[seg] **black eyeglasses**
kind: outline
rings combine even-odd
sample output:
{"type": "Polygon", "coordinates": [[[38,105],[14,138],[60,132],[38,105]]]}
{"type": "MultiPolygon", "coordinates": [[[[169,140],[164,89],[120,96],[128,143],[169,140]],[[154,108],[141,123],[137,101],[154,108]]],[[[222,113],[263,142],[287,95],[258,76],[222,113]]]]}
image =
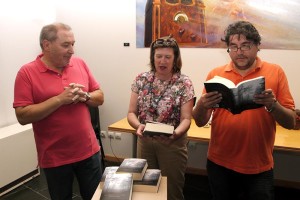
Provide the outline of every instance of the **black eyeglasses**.
{"type": "Polygon", "coordinates": [[[239,47],[235,45],[234,45],[228,47],[227,52],[236,52],[240,49],[242,51],[248,51],[252,48],[253,44],[254,43],[251,43],[247,44],[243,44],[239,47]]]}
{"type": "Polygon", "coordinates": [[[175,39],[173,38],[169,37],[167,38],[160,38],[155,40],[153,44],[153,46],[154,48],[159,47],[178,47],[178,45],[175,39]]]}

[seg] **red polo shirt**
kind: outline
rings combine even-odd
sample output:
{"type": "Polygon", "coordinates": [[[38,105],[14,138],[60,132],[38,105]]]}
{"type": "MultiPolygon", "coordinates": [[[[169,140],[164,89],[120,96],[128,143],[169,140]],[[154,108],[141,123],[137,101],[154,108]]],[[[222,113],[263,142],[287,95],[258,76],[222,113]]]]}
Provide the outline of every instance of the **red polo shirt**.
{"type": "MultiPolygon", "coordinates": [[[[55,167],[80,161],[85,159],[93,155],[100,149],[91,124],[89,111],[86,103],[79,103],[75,104],[63,105],[47,117],[37,122],[32,123],[36,144],[39,166],[43,168],[55,167]]],[[[72,57],[69,65],[65,67],[61,75],[47,68],[41,61],[42,55],[39,55],[36,60],[24,65],[19,71],[16,77],[15,84],[14,100],[13,107],[26,106],[43,102],[48,99],[59,94],[71,83],[78,83],[84,85],[83,91],[93,91],[99,88],[99,85],[91,73],[84,61],[79,58],[72,57]]]]}

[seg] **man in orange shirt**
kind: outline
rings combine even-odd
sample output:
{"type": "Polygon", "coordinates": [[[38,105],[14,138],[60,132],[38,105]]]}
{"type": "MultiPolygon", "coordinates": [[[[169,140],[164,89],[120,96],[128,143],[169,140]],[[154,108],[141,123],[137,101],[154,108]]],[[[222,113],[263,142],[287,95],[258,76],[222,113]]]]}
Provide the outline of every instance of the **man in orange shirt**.
{"type": "Polygon", "coordinates": [[[207,171],[212,194],[214,200],[230,200],[237,199],[243,195],[241,199],[256,200],[270,200],[274,199],[273,188],[273,169],[274,165],[272,156],[274,144],[276,128],[276,122],[282,126],[289,129],[294,128],[296,123],[295,108],[295,104],[290,92],[286,76],[282,68],[278,65],[262,61],[257,55],[259,48],[261,38],[257,30],[251,23],[244,21],[239,21],[229,25],[225,32],[225,37],[222,39],[228,47],[227,51],[231,59],[230,63],[213,69],[207,76],[207,81],[217,75],[227,78],[237,84],[242,81],[261,76],[265,76],[265,91],[259,94],[255,94],[254,102],[264,106],[259,108],[246,110],[239,114],[233,114],[225,109],[215,107],[222,99],[222,95],[215,91],[208,93],[204,90],[193,111],[193,116],[198,126],[204,126],[212,115],[211,128],[211,138],[208,150],[207,171]]]}

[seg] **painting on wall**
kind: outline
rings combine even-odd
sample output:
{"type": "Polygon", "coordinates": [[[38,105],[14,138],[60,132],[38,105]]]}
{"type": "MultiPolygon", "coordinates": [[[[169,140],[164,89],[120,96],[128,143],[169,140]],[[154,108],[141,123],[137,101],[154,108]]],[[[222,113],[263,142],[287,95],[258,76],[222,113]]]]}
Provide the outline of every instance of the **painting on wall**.
{"type": "Polygon", "coordinates": [[[224,43],[220,41],[223,36],[224,31],[229,24],[239,20],[245,20],[251,22],[258,30],[262,38],[262,42],[261,47],[267,49],[285,49],[296,50],[300,49],[300,0],[204,0],[136,0],[136,42],[137,48],[149,47],[152,41],[160,37],[166,36],[170,35],[176,39],[181,47],[202,48],[225,48],[224,43]]]}

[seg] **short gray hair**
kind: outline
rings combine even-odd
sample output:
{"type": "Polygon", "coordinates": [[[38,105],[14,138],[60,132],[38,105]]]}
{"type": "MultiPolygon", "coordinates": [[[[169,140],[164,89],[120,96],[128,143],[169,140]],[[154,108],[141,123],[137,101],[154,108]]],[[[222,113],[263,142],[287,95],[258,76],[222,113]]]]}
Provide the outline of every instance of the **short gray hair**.
{"type": "Polygon", "coordinates": [[[54,23],[46,25],[41,29],[40,36],[39,40],[41,48],[43,49],[43,44],[41,43],[45,40],[47,40],[51,42],[56,40],[57,38],[57,33],[59,29],[68,30],[72,30],[70,26],[66,24],[62,23],[54,23]]]}

